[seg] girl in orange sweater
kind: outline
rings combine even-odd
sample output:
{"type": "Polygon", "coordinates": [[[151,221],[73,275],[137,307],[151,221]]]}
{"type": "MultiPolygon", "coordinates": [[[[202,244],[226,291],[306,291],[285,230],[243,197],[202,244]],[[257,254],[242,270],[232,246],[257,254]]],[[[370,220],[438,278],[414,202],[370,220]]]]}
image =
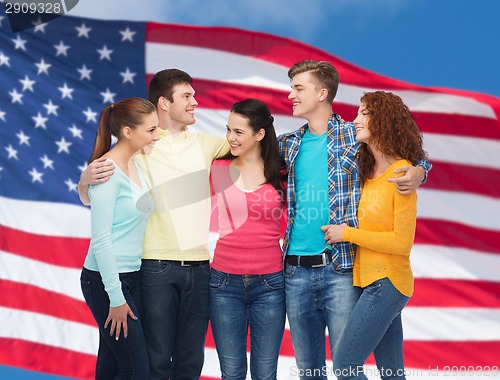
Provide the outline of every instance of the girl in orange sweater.
{"type": "Polygon", "coordinates": [[[358,245],[353,271],[354,285],[362,288],[362,293],[343,332],[333,359],[337,379],[367,379],[363,372],[363,364],[372,351],[382,378],[405,379],[401,312],[413,293],[413,276],[410,265],[410,253],[415,234],[417,194],[401,195],[389,180],[394,176],[394,170],[426,158],[422,142],[422,135],[409,110],[400,97],[390,92],[377,91],[363,94],[355,122],[357,141],[361,143],[358,159],[359,170],[363,188],[358,210],[359,228],[350,227],[345,224],[324,226],[325,238],[329,244],[344,241],[358,245]]]}

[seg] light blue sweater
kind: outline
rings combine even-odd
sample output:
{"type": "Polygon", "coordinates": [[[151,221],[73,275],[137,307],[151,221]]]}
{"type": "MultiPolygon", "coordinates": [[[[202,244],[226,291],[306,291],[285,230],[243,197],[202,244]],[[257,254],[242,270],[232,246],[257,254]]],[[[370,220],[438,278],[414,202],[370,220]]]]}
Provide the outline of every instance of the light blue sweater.
{"type": "Polygon", "coordinates": [[[134,182],[115,164],[115,172],[106,183],[91,186],[89,190],[89,196],[91,200],[91,243],[84,264],[87,269],[100,272],[105,288],[110,300],[110,306],[114,307],[122,305],[126,302],[121,287],[119,273],[134,272],[140,269],[143,247],[144,232],[148,216],[152,209],[153,203],[140,169],[136,164],[142,186],[142,189],[134,182]]]}

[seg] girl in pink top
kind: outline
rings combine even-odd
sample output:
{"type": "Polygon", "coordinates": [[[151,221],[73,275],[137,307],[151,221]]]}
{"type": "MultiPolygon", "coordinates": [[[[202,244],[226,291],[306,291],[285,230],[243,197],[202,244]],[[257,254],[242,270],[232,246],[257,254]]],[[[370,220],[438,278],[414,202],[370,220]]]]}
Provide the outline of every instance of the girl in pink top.
{"type": "Polygon", "coordinates": [[[247,335],[250,328],[250,370],[252,379],[276,379],[277,365],[285,323],[285,300],[282,253],[280,243],[280,224],[283,219],[285,183],[272,117],[266,104],[256,99],[247,99],[233,105],[228,119],[226,136],[231,148],[230,154],[213,163],[211,171],[211,183],[218,207],[219,239],[216,245],[211,271],[210,288],[210,315],[213,334],[218,355],[223,379],[247,379],[247,335]]]}

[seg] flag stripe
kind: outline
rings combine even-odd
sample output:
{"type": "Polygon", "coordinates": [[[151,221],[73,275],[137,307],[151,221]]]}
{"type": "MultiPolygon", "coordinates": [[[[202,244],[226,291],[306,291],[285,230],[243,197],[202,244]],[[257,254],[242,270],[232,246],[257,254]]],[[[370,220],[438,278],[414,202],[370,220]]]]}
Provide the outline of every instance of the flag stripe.
{"type": "MultiPolygon", "coordinates": [[[[439,114],[428,112],[424,110],[419,111],[415,109],[410,109],[412,114],[420,129],[425,132],[431,132],[435,133],[448,134],[452,136],[465,136],[496,140],[497,142],[500,138],[500,133],[498,130],[498,119],[493,119],[471,115],[449,114],[439,114]],[[471,128],[471,126],[479,126],[476,128],[471,128]]],[[[397,90],[395,93],[399,93],[397,90]]]]}
{"type": "MultiPolygon", "coordinates": [[[[0,251],[0,266],[2,270],[0,273],[0,279],[28,284],[45,289],[51,292],[62,294],[77,300],[83,300],[81,288],[78,280],[81,272],[81,266],[77,269],[62,267],[45,263],[27,258],[14,254],[8,252],[0,251]]],[[[48,249],[49,254],[51,249],[48,249]]]]}
{"type": "Polygon", "coordinates": [[[411,254],[411,262],[412,268],[415,278],[452,279],[500,282],[500,255],[476,251],[462,248],[439,246],[423,244],[415,244],[412,249],[411,254]]]}
{"type": "Polygon", "coordinates": [[[477,281],[465,280],[437,279],[415,278],[415,290],[407,307],[444,307],[475,308],[500,308],[500,282],[477,281]]]}
{"type": "Polygon", "coordinates": [[[56,237],[63,237],[86,238],[90,237],[90,213],[89,209],[76,204],[20,200],[6,197],[0,196],[0,206],[2,211],[0,214],[0,225],[14,229],[21,230],[35,234],[56,237]]]}
{"type": "MultiPolygon", "coordinates": [[[[498,365],[496,358],[493,353],[500,348],[500,341],[486,342],[482,342],[480,345],[475,342],[467,341],[455,342],[437,341],[439,342],[405,340],[404,345],[405,368],[410,376],[406,375],[406,379],[410,379],[412,372],[419,379],[428,377],[433,379],[439,376],[436,369],[440,369],[443,378],[459,375],[457,374],[453,375],[442,373],[448,371],[451,372],[462,372],[461,376],[468,376],[473,377],[482,375],[488,377],[492,375],[490,371],[495,371],[494,367],[498,365]],[[470,345],[477,349],[471,358],[469,354],[471,348],[463,348],[470,345]],[[447,354],[448,350],[452,352],[457,352],[460,354],[451,356],[447,354]],[[432,352],[433,359],[429,361],[426,354],[432,352]],[[453,367],[463,367],[461,368],[452,368],[453,367]]],[[[375,360],[372,353],[365,362],[368,368],[375,365],[375,360]]],[[[327,357],[331,360],[331,356],[327,352],[327,357]]]]}
{"type": "MultiPolygon", "coordinates": [[[[478,372],[485,371],[485,377],[492,377],[491,370],[493,370],[493,377],[498,376],[498,368],[500,365],[500,360],[498,354],[500,351],[500,341],[483,342],[472,340],[467,340],[454,342],[440,341],[419,341],[405,340],[404,345],[405,361],[405,365],[411,368],[420,368],[427,369],[430,367],[434,369],[438,368],[443,371],[453,371],[451,367],[456,366],[474,367],[478,372]],[[497,367],[495,371],[492,367],[497,367]]],[[[450,376],[465,376],[468,372],[472,375],[471,378],[476,378],[471,370],[450,376]]],[[[432,375],[427,379],[435,379],[432,375]]],[[[450,377],[449,373],[443,376],[450,377]]]]}
{"type": "Polygon", "coordinates": [[[432,160],[433,167],[429,179],[425,184],[425,188],[434,189],[443,189],[451,191],[468,192],[500,199],[500,170],[475,166],[474,167],[464,164],[445,162],[432,160]],[[474,178],[473,182],[470,178],[474,178]]]}
{"type": "Polygon", "coordinates": [[[21,256],[49,264],[70,268],[81,268],[83,262],[89,245],[89,238],[56,237],[48,235],[41,235],[29,233],[10,228],[0,225],[0,234],[5,238],[0,241],[0,251],[11,252],[21,256]]]}
{"type": "Polygon", "coordinates": [[[97,328],[84,324],[70,321],[42,314],[26,311],[2,307],[0,307],[0,325],[3,327],[0,333],[0,337],[5,338],[19,339],[23,340],[47,345],[87,354],[94,355],[97,353],[97,346],[99,334],[97,328]],[[37,326],[43,326],[43,329],[38,328],[37,326]]]}
{"type": "MultiPolygon", "coordinates": [[[[473,166],[480,166],[489,167],[497,170],[500,169],[500,163],[497,161],[500,156],[500,142],[495,140],[482,138],[464,137],[449,134],[447,135],[436,133],[424,133],[424,147],[434,160],[473,166]]],[[[474,176],[470,178],[475,178],[475,174],[474,176]]]]}
{"type": "Polygon", "coordinates": [[[27,284],[0,279],[0,287],[2,291],[0,294],[0,306],[8,308],[23,310],[55,317],[62,319],[85,324],[95,327],[96,323],[89,309],[84,301],[79,301],[59,293],[48,291],[42,288],[27,284]],[[58,305],[57,309],[54,305],[58,305]]]}
{"type": "Polygon", "coordinates": [[[63,376],[69,376],[81,379],[94,379],[96,356],[89,354],[85,354],[49,345],[41,344],[20,339],[0,338],[0,361],[2,364],[29,369],[34,371],[50,373],[63,376]]]}
{"type": "Polygon", "coordinates": [[[498,215],[500,215],[500,199],[467,193],[451,192],[433,189],[428,189],[424,186],[418,189],[418,216],[422,218],[449,221],[492,231],[500,231],[500,226],[498,223],[498,215]],[[488,213],[478,213],[477,210],[488,210],[488,213]]]}
{"type": "Polygon", "coordinates": [[[445,246],[469,249],[487,253],[500,254],[500,232],[484,229],[476,228],[459,223],[446,220],[419,218],[417,221],[417,229],[415,239],[415,244],[429,244],[446,247],[445,246]]]}

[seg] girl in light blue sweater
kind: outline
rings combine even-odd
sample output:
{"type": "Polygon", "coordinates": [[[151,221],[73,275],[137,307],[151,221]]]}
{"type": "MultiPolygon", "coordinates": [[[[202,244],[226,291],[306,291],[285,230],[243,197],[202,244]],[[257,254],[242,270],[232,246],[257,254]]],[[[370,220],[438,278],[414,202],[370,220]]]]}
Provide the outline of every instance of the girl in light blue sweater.
{"type": "Polygon", "coordinates": [[[141,172],[133,160],[133,156],[139,153],[146,154],[158,139],[156,129],[158,122],[155,106],[143,98],[127,98],[108,106],[101,113],[97,134],[90,162],[97,158],[102,157],[113,162],[116,172],[101,184],[91,186],[89,193],[91,204],[91,242],[83,267],[81,277],[82,290],[85,300],[97,323],[100,334],[96,368],[96,379],[147,379],[149,375],[148,361],[143,334],[139,319],[138,307],[140,303],[139,294],[138,273],[141,263],[142,245],[147,218],[152,207],[152,201],[148,193],[148,189],[141,172]],[[119,140],[111,149],[111,136],[115,136],[119,140]]]}

